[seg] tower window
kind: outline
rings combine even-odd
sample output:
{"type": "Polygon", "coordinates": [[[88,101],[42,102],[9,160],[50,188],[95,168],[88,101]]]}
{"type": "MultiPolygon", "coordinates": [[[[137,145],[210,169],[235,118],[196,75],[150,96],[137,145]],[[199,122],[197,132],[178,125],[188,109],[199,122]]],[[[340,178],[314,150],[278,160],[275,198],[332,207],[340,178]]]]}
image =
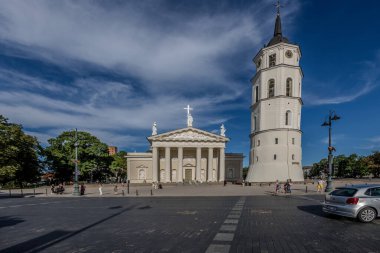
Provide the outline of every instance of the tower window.
{"type": "Polygon", "coordinates": [[[254,131],[257,131],[258,130],[257,125],[258,124],[257,121],[257,116],[254,116],[254,131]]]}
{"type": "Polygon", "coordinates": [[[257,163],[259,159],[257,155],[256,158],[257,163]]]}
{"type": "Polygon", "coordinates": [[[288,110],[286,113],[285,118],[285,124],[286,126],[290,126],[291,125],[292,115],[291,111],[288,110]]]}
{"type": "Polygon", "coordinates": [[[257,141],[257,146],[260,146],[260,140],[257,141]]]}
{"type": "Polygon", "coordinates": [[[278,138],[275,138],[275,144],[278,144],[278,138]]]}
{"type": "Polygon", "coordinates": [[[273,97],[274,97],[275,93],[275,81],[274,79],[270,79],[268,82],[268,98],[273,97]]]}
{"type": "Polygon", "coordinates": [[[292,143],[294,146],[295,142],[295,138],[292,138],[292,143]]]}
{"type": "Polygon", "coordinates": [[[295,160],[295,156],[296,155],[292,154],[292,160],[295,160]]]}
{"type": "Polygon", "coordinates": [[[273,55],[269,55],[269,67],[272,67],[276,65],[276,54],[271,54],[273,55]]]}
{"type": "Polygon", "coordinates": [[[258,102],[259,98],[259,93],[258,95],[259,90],[257,85],[255,89],[255,102],[258,102]]]}
{"type": "Polygon", "coordinates": [[[274,160],[276,160],[277,159],[277,155],[275,153],[274,155],[274,160]]]}
{"type": "Polygon", "coordinates": [[[292,83],[293,83],[291,78],[287,78],[286,83],[286,96],[292,96],[292,83]]]}

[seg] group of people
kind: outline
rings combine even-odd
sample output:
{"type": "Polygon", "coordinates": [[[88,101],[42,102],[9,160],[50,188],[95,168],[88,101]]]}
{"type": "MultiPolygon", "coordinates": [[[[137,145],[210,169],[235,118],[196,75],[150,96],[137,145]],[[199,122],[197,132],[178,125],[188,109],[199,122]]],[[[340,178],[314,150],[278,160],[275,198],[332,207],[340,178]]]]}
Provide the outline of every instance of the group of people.
{"type": "Polygon", "coordinates": [[[157,182],[152,182],[152,189],[163,189],[162,184],[157,182]]]}
{"type": "Polygon", "coordinates": [[[289,193],[290,195],[291,191],[291,187],[292,185],[291,180],[287,180],[283,185],[278,181],[280,180],[276,180],[275,189],[275,193],[276,195],[280,193],[285,193],[285,194],[289,193]]]}
{"type": "Polygon", "coordinates": [[[65,190],[63,184],[58,184],[60,185],[56,186],[53,184],[51,186],[51,194],[55,193],[58,194],[63,194],[64,190],[65,190]]]}

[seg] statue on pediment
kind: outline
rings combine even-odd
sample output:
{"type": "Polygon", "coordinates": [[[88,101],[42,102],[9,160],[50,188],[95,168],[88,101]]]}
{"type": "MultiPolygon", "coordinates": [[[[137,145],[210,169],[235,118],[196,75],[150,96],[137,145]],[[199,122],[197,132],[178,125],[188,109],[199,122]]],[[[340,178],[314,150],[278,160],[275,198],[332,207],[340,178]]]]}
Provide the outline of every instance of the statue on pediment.
{"type": "Polygon", "coordinates": [[[226,130],[224,126],[224,124],[222,124],[220,128],[220,135],[224,137],[225,137],[225,134],[226,130]]]}
{"type": "Polygon", "coordinates": [[[155,135],[157,135],[157,124],[158,123],[154,122],[152,128],[152,136],[155,135]]]}

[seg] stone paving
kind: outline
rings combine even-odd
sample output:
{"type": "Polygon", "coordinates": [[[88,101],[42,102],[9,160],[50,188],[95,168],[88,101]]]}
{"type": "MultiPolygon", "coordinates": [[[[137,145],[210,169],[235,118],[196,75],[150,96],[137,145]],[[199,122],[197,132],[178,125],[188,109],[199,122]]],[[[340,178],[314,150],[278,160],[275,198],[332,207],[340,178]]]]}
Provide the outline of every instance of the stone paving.
{"type": "Polygon", "coordinates": [[[380,252],[379,219],[370,224],[364,224],[352,219],[340,217],[332,218],[323,214],[320,203],[324,195],[308,194],[307,196],[294,194],[275,196],[271,195],[208,197],[151,197],[133,198],[91,197],[87,198],[65,197],[33,198],[0,198],[0,252],[157,252],[272,252],[380,252]]]}

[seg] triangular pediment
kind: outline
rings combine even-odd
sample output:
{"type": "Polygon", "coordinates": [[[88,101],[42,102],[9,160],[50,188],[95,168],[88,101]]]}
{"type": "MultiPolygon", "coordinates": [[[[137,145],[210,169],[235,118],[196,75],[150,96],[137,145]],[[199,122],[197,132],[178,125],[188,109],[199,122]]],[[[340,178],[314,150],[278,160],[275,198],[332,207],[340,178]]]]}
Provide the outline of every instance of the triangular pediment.
{"type": "Polygon", "coordinates": [[[226,137],[209,132],[195,128],[191,127],[187,127],[189,128],[185,128],[172,131],[148,137],[149,142],[156,141],[176,141],[207,142],[226,142],[230,140],[226,137]]]}

